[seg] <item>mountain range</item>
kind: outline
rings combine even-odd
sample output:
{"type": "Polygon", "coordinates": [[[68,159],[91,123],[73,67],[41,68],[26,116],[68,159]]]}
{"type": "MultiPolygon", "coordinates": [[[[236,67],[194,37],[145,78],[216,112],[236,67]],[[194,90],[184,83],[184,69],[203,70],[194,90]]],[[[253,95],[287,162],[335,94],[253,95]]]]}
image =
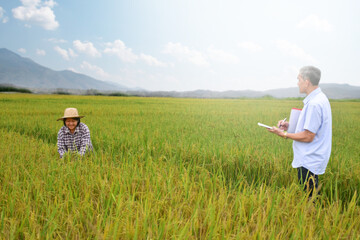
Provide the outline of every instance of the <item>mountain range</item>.
{"type": "MultiPolygon", "coordinates": [[[[128,94],[139,96],[152,97],[171,97],[194,98],[260,98],[264,97],[285,98],[294,98],[305,97],[305,95],[299,93],[299,89],[297,87],[288,88],[276,89],[264,91],[243,90],[235,91],[236,90],[228,91],[220,91],[200,90],[180,92],[174,91],[166,92],[168,91],[147,92],[149,91],[128,91],[128,94]]],[[[354,86],[347,84],[334,84],[321,84],[319,85],[323,92],[331,99],[360,99],[360,87],[354,86]]]]}
{"type": "Polygon", "coordinates": [[[124,91],[131,89],[118,84],[98,80],[83,74],[76,73],[68,70],[59,71],[55,71],[40,65],[28,58],[24,58],[13,52],[4,48],[0,48],[0,83],[5,84],[9,84],[17,86],[30,88],[55,89],[59,88],[64,89],[84,89],[113,90],[124,91]]]}
{"type": "MultiPolygon", "coordinates": [[[[28,58],[25,58],[5,48],[0,48],[0,84],[8,84],[21,87],[25,87],[31,89],[56,89],[81,90],[94,89],[99,91],[112,92],[125,92],[130,95],[143,96],[172,97],[199,98],[257,98],[267,96],[278,98],[288,98],[305,97],[298,92],[298,87],[277,89],[263,91],[244,90],[220,91],[200,90],[179,92],[177,91],[148,91],[141,89],[132,89],[120,84],[103,81],[98,80],[83,74],[76,73],[68,70],[59,71],[55,71],[51,69],[40,65],[28,58]]],[[[356,99],[360,98],[360,87],[343,84],[325,84],[320,84],[321,89],[330,99],[356,99]]]]}

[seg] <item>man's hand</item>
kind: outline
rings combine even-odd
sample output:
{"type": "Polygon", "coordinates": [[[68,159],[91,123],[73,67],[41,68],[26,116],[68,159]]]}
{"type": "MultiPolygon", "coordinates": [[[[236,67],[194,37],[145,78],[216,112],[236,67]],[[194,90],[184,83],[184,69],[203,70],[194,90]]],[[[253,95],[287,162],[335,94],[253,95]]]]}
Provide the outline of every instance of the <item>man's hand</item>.
{"type": "Polygon", "coordinates": [[[280,120],[279,122],[278,120],[278,126],[277,124],[278,128],[279,128],[284,131],[287,131],[289,126],[289,122],[285,122],[287,121],[280,120]]]}
{"type": "Polygon", "coordinates": [[[316,133],[313,133],[307,130],[301,131],[303,132],[293,133],[287,133],[283,130],[274,126],[270,129],[268,129],[268,131],[277,135],[284,138],[288,138],[296,141],[308,143],[313,141],[315,137],[316,133]]]}
{"type": "Polygon", "coordinates": [[[281,137],[285,137],[285,133],[284,130],[281,129],[274,126],[270,129],[268,129],[268,131],[277,135],[281,137]]]}

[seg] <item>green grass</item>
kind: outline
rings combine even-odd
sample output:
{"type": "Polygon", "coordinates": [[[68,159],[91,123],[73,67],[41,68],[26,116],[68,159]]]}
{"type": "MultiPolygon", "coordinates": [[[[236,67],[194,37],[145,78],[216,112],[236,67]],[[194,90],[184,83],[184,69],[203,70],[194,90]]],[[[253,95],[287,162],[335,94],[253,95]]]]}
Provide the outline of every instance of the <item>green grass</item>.
{"type": "Polygon", "coordinates": [[[173,239],[358,239],[360,223],[357,219],[360,214],[358,190],[360,185],[360,118],[360,102],[332,101],[333,121],[333,150],[326,173],[320,176],[321,196],[315,204],[309,201],[297,182],[296,170],[291,168],[293,142],[276,137],[256,125],[259,121],[268,124],[275,124],[278,119],[288,117],[291,107],[302,107],[302,100],[253,99],[227,100],[86,96],[74,96],[2,94],[0,100],[0,238],[11,239],[173,239]],[[63,122],[56,122],[66,107],[76,107],[81,115],[87,116],[81,120],[89,126],[95,152],[81,159],[75,156],[59,159],[56,147],[56,136],[63,122]]]}

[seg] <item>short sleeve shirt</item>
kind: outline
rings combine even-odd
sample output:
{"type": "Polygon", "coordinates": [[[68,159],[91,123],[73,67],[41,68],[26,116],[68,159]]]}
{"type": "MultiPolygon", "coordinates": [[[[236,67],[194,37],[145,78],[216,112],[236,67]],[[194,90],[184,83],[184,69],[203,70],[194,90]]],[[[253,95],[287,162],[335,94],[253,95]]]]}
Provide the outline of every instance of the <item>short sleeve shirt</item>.
{"type": "Polygon", "coordinates": [[[303,102],[304,106],[299,117],[295,133],[301,132],[307,130],[315,134],[313,141],[309,143],[294,141],[293,146],[294,158],[292,164],[293,168],[304,167],[317,175],[323,174],[326,168],[331,154],[332,136],[332,118],[331,107],[328,99],[321,89],[317,88],[306,97],[303,102]]]}

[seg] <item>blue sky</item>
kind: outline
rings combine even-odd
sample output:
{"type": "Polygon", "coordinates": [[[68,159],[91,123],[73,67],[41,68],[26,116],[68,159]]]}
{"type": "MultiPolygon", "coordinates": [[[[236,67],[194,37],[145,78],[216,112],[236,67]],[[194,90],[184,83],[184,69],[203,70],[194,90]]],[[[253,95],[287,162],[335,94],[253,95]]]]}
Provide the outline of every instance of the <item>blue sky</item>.
{"type": "Polygon", "coordinates": [[[246,89],[261,90],[286,87],[296,87],[298,69],[305,65],[313,65],[319,67],[322,71],[321,83],[346,83],[360,87],[359,71],[360,65],[360,1],[355,0],[335,1],[297,1],[275,0],[271,1],[193,0],[137,0],[125,1],[105,0],[101,1],[67,0],[60,1],[28,0],[0,0],[0,48],[6,48],[54,70],[62,70],[66,69],[85,74],[100,80],[116,82],[129,87],[139,87],[150,90],[175,90],[180,91],[201,89],[216,90],[242,90],[246,89]]]}

